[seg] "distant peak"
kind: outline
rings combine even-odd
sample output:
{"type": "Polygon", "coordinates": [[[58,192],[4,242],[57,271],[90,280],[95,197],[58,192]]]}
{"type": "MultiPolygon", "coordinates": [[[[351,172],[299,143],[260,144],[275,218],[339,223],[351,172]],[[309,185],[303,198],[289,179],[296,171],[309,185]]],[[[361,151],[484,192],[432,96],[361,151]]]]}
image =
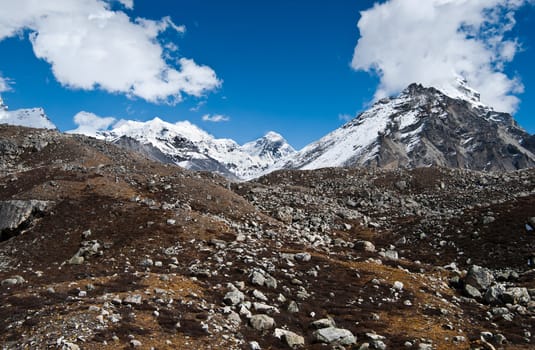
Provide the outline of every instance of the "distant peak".
{"type": "Polygon", "coordinates": [[[284,140],[284,137],[278,133],[273,131],[269,131],[269,132],[265,134],[263,138],[268,139],[273,141],[277,141],[284,140]]]}

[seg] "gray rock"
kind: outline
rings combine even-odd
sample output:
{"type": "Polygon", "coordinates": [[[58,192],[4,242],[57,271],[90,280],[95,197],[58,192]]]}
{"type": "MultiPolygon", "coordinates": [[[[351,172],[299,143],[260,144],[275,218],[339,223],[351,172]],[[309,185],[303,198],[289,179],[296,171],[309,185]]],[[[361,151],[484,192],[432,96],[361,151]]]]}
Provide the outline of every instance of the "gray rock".
{"type": "Polygon", "coordinates": [[[505,291],[502,295],[502,299],[504,303],[509,304],[514,304],[512,305],[519,304],[526,305],[531,299],[529,294],[527,288],[513,287],[515,288],[510,288],[505,291]]]}
{"type": "Polygon", "coordinates": [[[245,294],[237,289],[233,290],[229,291],[225,296],[223,300],[226,304],[234,306],[239,304],[243,302],[245,298],[245,294]]]}
{"type": "Polygon", "coordinates": [[[282,340],[291,348],[303,346],[305,345],[305,340],[303,336],[298,335],[298,334],[291,331],[278,328],[276,330],[275,328],[274,336],[282,340]]]}
{"type": "Polygon", "coordinates": [[[265,286],[272,289],[276,289],[278,284],[277,280],[273,277],[269,275],[266,275],[265,280],[265,286]]]}
{"type": "Polygon", "coordinates": [[[315,342],[323,343],[328,344],[351,345],[356,343],[356,338],[349,330],[345,329],[338,328],[332,327],[327,327],[329,328],[324,328],[314,331],[312,335],[315,342]]]}
{"type": "Polygon", "coordinates": [[[133,339],[130,342],[130,346],[134,348],[141,347],[142,345],[142,343],[140,341],[133,339]]]}
{"type": "Polygon", "coordinates": [[[302,253],[298,253],[294,255],[294,259],[297,261],[303,262],[307,262],[311,260],[311,255],[308,253],[304,252],[302,253]]]}
{"type": "Polygon", "coordinates": [[[252,342],[249,342],[249,346],[250,350],[261,350],[261,348],[258,342],[254,341],[250,341],[252,342]]]}
{"type": "Polygon", "coordinates": [[[494,281],[494,277],[491,272],[487,269],[473,264],[470,268],[465,279],[465,283],[472,286],[480,291],[484,291],[490,287],[494,281]]]}
{"type": "Polygon", "coordinates": [[[142,296],[138,294],[134,294],[126,297],[122,302],[123,304],[127,304],[138,305],[142,304],[142,296]]]}
{"type": "Polygon", "coordinates": [[[403,283],[399,281],[395,281],[393,285],[393,289],[398,291],[402,291],[404,287],[404,284],[403,283]]]}
{"type": "Polygon", "coordinates": [[[231,311],[227,317],[227,320],[231,323],[237,325],[241,324],[241,319],[238,313],[231,311]]]}
{"type": "Polygon", "coordinates": [[[253,272],[250,277],[250,280],[253,285],[262,286],[265,284],[266,279],[263,274],[258,271],[253,271],[253,272]]]}
{"type": "Polygon", "coordinates": [[[256,314],[258,315],[253,315],[249,320],[250,325],[256,330],[261,331],[263,331],[271,329],[275,326],[275,322],[274,319],[266,315],[262,314],[256,314]]]}
{"type": "Polygon", "coordinates": [[[354,249],[358,250],[359,251],[371,252],[375,252],[376,248],[375,248],[374,244],[368,241],[362,240],[357,240],[359,241],[355,241],[353,245],[354,249]]]}
{"type": "Polygon", "coordinates": [[[482,296],[481,292],[476,288],[469,284],[466,284],[464,287],[464,291],[465,295],[471,298],[476,299],[480,299],[482,296]]]}
{"type": "Polygon", "coordinates": [[[502,295],[505,291],[506,290],[504,286],[500,284],[499,284],[489,287],[485,293],[484,298],[485,302],[492,305],[500,304],[502,295]]]}
{"type": "Polygon", "coordinates": [[[83,256],[80,256],[77,254],[72,257],[72,258],[67,261],[68,264],[73,265],[79,265],[83,264],[85,260],[83,256]]]}
{"type": "Polygon", "coordinates": [[[12,286],[24,283],[25,281],[25,279],[21,276],[16,275],[7,279],[2,280],[1,285],[4,286],[12,286]]]}
{"type": "Polygon", "coordinates": [[[252,294],[257,299],[263,301],[268,301],[268,299],[265,294],[260,291],[255,289],[252,294]]]}
{"type": "Polygon", "coordinates": [[[146,258],[147,259],[143,259],[139,264],[139,266],[146,267],[150,267],[154,265],[154,263],[152,259],[146,258]]]}
{"type": "Polygon", "coordinates": [[[334,320],[331,318],[324,318],[315,321],[311,323],[311,326],[316,329],[320,329],[325,328],[334,327],[336,326],[334,320]]]}
{"type": "Polygon", "coordinates": [[[80,350],[80,347],[76,344],[70,342],[64,341],[63,342],[61,349],[62,350],[80,350]]]}
{"type": "Polygon", "coordinates": [[[399,255],[397,251],[393,250],[388,250],[381,254],[381,255],[390,260],[397,260],[399,259],[399,255]]]}
{"type": "Polygon", "coordinates": [[[0,201],[0,239],[4,239],[13,234],[13,231],[15,231],[24,224],[25,225],[29,224],[35,216],[46,212],[54,203],[49,201],[29,200],[11,200],[9,201],[0,201]]]}
{"type": "Polygon", "coordinates": [[[295,301],[291,301],[288,306],[287,311],[291,313],[297,313],[299,312],[299,308],[297,303],[295,301]]]}

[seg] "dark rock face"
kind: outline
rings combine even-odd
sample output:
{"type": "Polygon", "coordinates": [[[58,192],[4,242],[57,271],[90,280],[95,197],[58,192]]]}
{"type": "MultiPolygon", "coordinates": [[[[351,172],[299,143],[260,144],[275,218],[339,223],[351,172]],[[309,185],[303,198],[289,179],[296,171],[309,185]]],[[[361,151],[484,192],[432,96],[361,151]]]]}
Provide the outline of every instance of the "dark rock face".
{"type": "Polygon", "coordinates": [[[8,201],[0,201],[0,240],[5,240],[18,234],[23,229],[29,226],[34,218],[45,213],[44,212],[54,203],[48,201],[30,200],[25,201],[23,200],[12,200],[8,201]]]}

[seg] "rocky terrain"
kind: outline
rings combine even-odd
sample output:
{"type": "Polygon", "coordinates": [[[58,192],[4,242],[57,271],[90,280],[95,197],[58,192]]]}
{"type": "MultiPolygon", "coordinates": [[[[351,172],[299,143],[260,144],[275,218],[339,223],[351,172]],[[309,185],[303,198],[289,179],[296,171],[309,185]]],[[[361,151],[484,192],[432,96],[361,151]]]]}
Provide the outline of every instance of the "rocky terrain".
{"type": "Polygon", "coordinates": [[[282,170],[252,181],[235,183],[212,173],[194,172],[151,160],[108,143],[83,136],[62,134],[56,131],[0,125],[0,343],[3,349],[385,349],[530,349],[535,341],[535,255],[535,169],[506,172],[487,172],[431,167],[406,170],[329,168],[309,171],[282,170]]]}

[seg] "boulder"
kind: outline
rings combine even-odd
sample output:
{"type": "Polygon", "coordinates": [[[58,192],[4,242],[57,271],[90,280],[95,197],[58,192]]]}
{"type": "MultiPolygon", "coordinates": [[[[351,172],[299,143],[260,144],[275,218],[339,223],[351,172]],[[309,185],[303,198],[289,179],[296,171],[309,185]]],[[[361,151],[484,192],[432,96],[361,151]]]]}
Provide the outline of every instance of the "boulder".
{"type": "Polygon", "coordinates": [[[288,330],[277,328],[276,330],[275,328],[274,336],[282,340],[291,348],[303,346],[305,345],[305,341],[304,337],[298,334],[288,330]]]}
{"type": "Polygon", "coordinates": [[[513,287],[515,288],[510,288],[505,291],[501,296],[504,303],[509,304],[514,304],[512,305],[519,304],[526,305],[531,299],[529,294],[527,288],[513,287]]]}
{"type": "Polygon", "coordinates": [[[484,291],[488,289],[492,284],[494,282],[494,278],[492,274],[488,269],[475,265],[470,267],[465,279],[465,284],[470,285],[480,291],[484,291]]]}
{"type": "Polygon", "coordinates": [[[271,329],[275,326],[275,322],[274,319],[266,315],[262,314],[256,314],[258,315],[253,315],[249,320],[250,324],[254,329],[259,331],[263,331],[271,329]]]}
{"type": "Polygon", "coordinates": [[[475,299],[480,299],[482,296],[481,292],[476,288],[469,284],[466,284],[464,287],[464,294],[468,297],[475,299]]]}
{"type": "Polygon", "coordinates": [[[31,200],[12,200],[8,201],[0,201],[0,240],[4,240],[9,238],[15,234],[17,230],[29,225],[34,217],[41,215],[47,211],[53,203],[49,201],[31,200]]]}
{"type": "Polygon", "coordinates": [[[362,240],[356,240],[353,245],[354,249],[359,250],[357,251],[373,252],[371,253],[375,252],[376,248],[375,248],[374,244],[368,241],[362,240]]]}
{"type": "Polygon", "coordinates": [[[225,296],[223,300],[227,305],[233,305],[231,306],[237,305],[243,302],[245,298],[245,294],[237,289],[233,290],[229,291],[225,296]]]}
{"type": "Polygon", "coordinates": [[[503,294],[506,290],[504,286],[500,284],[498,284],[488,288],[484,296],[484,299],[486,303],[493,305],[499,304],[501,303],[501,299],[503,294]]]}
{"type": "Polygon", "coordinates": [[[313,334],[313,338],[315,342],[329,344],[350,345],[356,343],[356,338],[349,330],[345,329],[332,327],[323,328],[316,330],[313,334]]]}

